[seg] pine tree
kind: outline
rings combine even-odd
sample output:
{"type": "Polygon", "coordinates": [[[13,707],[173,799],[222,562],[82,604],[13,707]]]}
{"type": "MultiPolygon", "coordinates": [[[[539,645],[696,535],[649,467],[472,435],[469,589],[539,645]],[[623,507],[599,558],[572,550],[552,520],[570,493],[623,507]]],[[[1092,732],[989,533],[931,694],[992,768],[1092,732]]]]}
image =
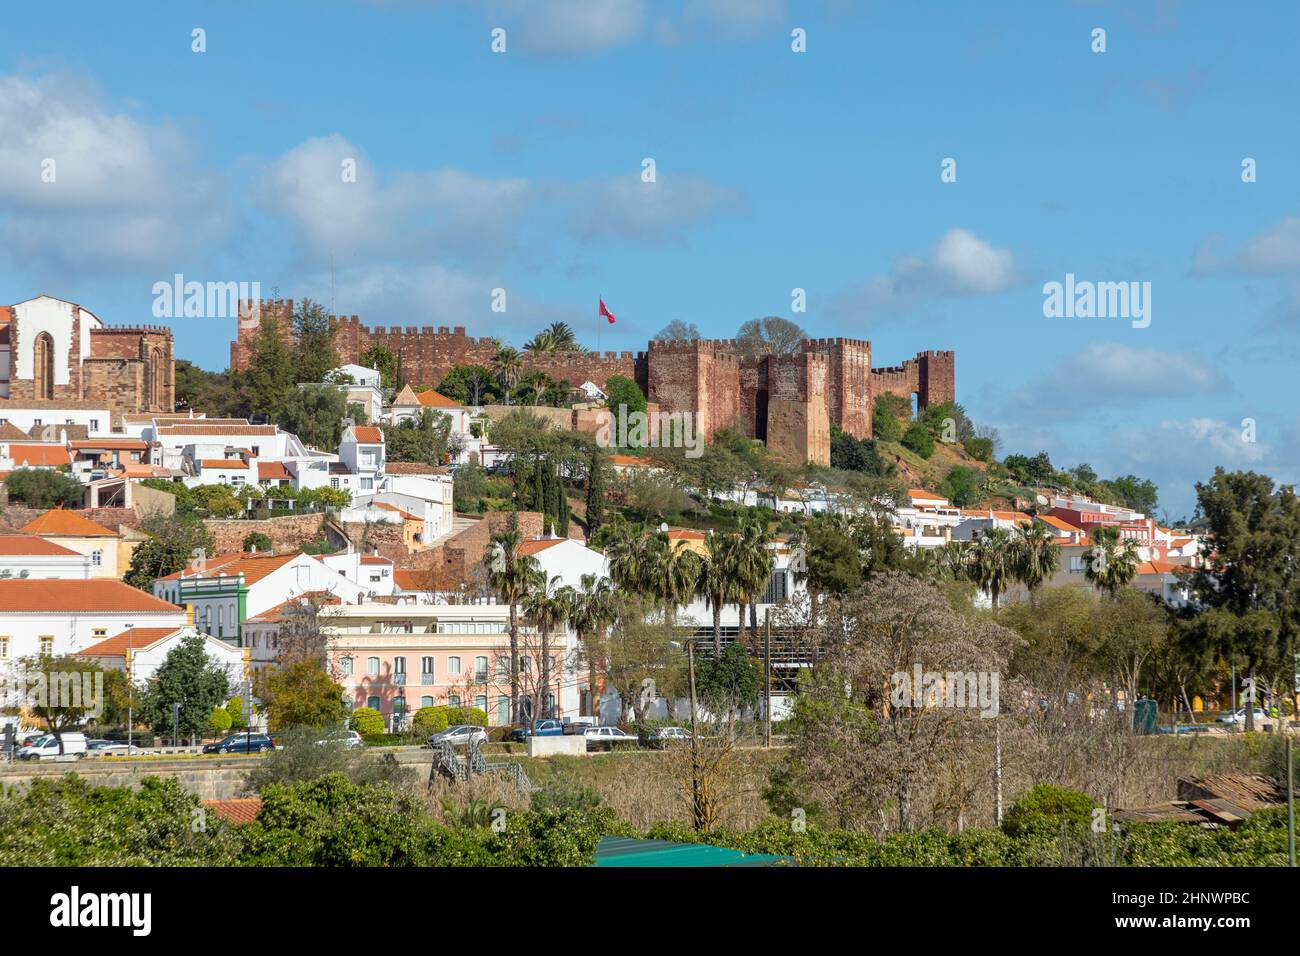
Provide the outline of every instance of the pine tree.
{"type": "Polygon", "coordinates": [[[605,470],[604,456],[599,446],[593,445],[588,470],[586,505],[587,530],[589,539],[604,522],[605,470]]]}

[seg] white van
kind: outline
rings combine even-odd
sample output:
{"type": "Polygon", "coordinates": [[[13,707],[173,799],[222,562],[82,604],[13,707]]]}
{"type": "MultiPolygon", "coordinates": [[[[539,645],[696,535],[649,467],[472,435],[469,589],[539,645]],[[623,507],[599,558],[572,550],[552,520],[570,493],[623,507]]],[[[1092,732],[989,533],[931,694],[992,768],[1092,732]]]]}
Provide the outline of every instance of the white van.
{"type": "MultiPolygon", "coordinates": [[[[60,755],[59,739],[52,734],[45,734],[37,739],[30,745],[19,749],[16,755],[21,759],[51,759],[60,755]]],[[[62,754],[74,756],[78,759],[84,758],[87,751],[87,742],[84,733],[67,732],[62,734],[62,754]]]]}

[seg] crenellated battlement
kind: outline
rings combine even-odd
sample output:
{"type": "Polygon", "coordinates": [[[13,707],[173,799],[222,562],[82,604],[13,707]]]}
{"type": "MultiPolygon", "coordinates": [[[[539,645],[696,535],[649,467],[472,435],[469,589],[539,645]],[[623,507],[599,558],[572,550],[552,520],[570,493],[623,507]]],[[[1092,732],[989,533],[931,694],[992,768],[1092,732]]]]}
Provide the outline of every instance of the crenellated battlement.
{"type": "MultiPolygon", "coordinates": [[[[818,449],[819,461],[823,442],[803,436],[797,443],[783,445],[780,436],[769,436],[769,402],[781,402],[780,429],[792,421],[811,422],[818,437],[823,419],[860,439],[871,437],[871,412],[876,394],[892,393],[915,398],[919,407],[954,399],[954,351],[924,350],[896,365],[873,368],[871,340],[842,337],[813,337],[802,340],[796,353],[785,355],[750,354],[737,339],[651,340],[644,351],[551,353],[519,352],[524,372],[542,372],[575,385],[590,379],[602,388],[613,374],[632,378],[664,411],[689,411],[701,415],[700,426],[708,437],[719,428],[734,425],[748,435],[777,443],[771,447],[818,449]],[[802,406],[817,406],[820,414],[798,412],[802,406]]],[[[499,340],[468,335],[465,326],[429,325],[369,326],[354,315],[330,317],[334,346],[343,363],[361,364],[369,350],[379,345],[397,354],[405,381],[436,387],[455,365],[472,364],[492,368],[499,340]]],[[[231,367],[246,368],[251,340],[259,324],[242,320],[231,348],[231,367]]],[[[262,316],[291,317],[295,303],[291,298],[260,301],[262,316]]],[[[292,343],[292,323],[281,322],[278,333],[292,343]]]]}

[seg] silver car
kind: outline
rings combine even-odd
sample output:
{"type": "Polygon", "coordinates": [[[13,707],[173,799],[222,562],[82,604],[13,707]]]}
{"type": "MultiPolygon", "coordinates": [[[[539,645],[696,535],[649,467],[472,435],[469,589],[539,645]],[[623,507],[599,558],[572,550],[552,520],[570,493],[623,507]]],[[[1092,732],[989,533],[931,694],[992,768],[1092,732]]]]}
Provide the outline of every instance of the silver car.
{"type": "Polygon", "coordinates": [[[435,733],[429,737],[428,742],[431,747],[439,747],[445,742],[449,742],[454,745],[467,745],[474,741],[480,745],[488,742],[488,734],[483,727],[471,725],[456,725],[435,733]]]}

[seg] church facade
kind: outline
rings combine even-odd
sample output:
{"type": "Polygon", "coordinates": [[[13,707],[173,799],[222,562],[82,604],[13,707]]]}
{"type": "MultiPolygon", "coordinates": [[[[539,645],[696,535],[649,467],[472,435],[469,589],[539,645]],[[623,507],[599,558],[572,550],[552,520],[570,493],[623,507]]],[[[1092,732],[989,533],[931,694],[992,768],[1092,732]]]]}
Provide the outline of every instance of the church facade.
{"type": "Polygon", "coordinates": [[[44,295],[9,306],[0,306],[0,398],[26,406],[49,403],[50,407],[73,407],[88,404],[107,408],[116,415],[175,411],[173,335],[165,326],[109,326],[90,311],[74,303],[44,295]]]}

